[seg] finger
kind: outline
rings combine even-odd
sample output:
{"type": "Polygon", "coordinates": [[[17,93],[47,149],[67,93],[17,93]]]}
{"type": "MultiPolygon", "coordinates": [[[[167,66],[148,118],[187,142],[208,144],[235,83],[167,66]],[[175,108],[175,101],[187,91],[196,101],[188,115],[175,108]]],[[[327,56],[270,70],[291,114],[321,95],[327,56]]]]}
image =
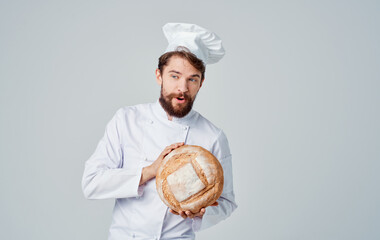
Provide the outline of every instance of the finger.
{"type": "Polygon", "coordinates": [[[161,154],[161,157],[162,159],[166,157],[172,150],[173,149],[170,149],[166,151],[161,154]]]}
{"type": "Polygon", "coordinates": [[[206,209],[204,208],[202,208],[200,212],[200,213],[202,217],[205,213],[206,209]]]}
{"type": "Polygon", "coordinates": [[[169,146],[165,148],[161,154],[162,158],[163,158],[171,152],[174,148],[170,146],[169,146]]]}
{"type": "Polygon", "coordinates": [[[181,211],[179,211],[180,216],[185,219],[187,218],[187,214],[186,216],[185,212],[181,211]]]}
{"type": "Polygon", "coordinates": [[[174,149],[178,147],[183,145],[185,143],[181,142],[183,143],[175,143],[166,147],[164,150],[164,152],[168,153],[174,149]]]}
{"type": "Polygon", "coordinates": [[[194,214],[192,212],[188,211],[184,212],[186,213],[187,217],[192,218],[194,218],[194,214]]]}
{"type": "Polygon", "coordinates": [[[171,209],[170,208],[170,212],[176,215],[179,215],[179,213],[171,209]]]}
{"type": "Polygon", "coordinates": [[[205,213],[206,209],[204,208],[202,208],[199,213],[195,214],[196,217],[202,217],[205,213]]]}
{"type": "Polygon", "coordinates": [[[173,149],[170,148],[166,149],[163,151],[161,155],[164,157],[169,154],[172,150],[173,149]]]}
{"type": "Polygon", "coordinates": [[[175,143],[171,145],[166,147],[162,153],[162,155],[161,153],[162,157],[165,157],[167,155],[173,150],[185,144],[183,143],[185,142],[181,142],[179,143],[175,143]]]}
{"type": "Polygon", "coordinates": [[[185,142],[177,142],[179,143],[175,143],[169,146],[171,149],[174,149],[179,147],[185,144],[183,143],[185,142]]]}
{"type": "Polygon", "coordinates": [[[205,213],[206,210],[204,209],[206,208],[202,208],[198,213],[192,215],[194,216],[191,218],[198,217],[202,218],[205,213]]]}

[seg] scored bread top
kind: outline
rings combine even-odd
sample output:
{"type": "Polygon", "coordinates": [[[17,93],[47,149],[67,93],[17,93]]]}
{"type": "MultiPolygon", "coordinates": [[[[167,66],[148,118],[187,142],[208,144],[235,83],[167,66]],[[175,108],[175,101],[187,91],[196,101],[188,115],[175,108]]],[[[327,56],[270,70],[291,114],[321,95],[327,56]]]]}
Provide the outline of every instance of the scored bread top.
{"type": "Polygon", "coordinates": [[[223,170],[218,160],[208,151],[200,146],[190,145],[185,145],[171,151],[162,161],[156,176],[156,187],[159,195],[163,202],[170,208],[178,212],[180,210],[184,211],[189,210],[194,213],[199,212],[202,207],[206,207],[214,203],[222,193],[224,180],[223,175],[223,170]]]}

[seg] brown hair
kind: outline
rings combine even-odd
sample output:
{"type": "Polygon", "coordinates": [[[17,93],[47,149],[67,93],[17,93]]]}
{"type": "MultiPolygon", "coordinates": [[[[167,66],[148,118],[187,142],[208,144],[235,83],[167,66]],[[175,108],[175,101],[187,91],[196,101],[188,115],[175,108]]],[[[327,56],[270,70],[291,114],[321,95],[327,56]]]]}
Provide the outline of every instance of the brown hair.
{"type": "Polygon", "coordinates": [[[203,62],[203,61],[198,58],[185,47],[178,47],[175,51],[167,52],[160,56],[158,64],[158,68],[162,74],[164,68],[168,63],[171,57],[173,56],[177,56],[187,60],[191,65],[199,71],[201,72],[201,80],[203,80],[205,76],[205,66],[203,62]]]}

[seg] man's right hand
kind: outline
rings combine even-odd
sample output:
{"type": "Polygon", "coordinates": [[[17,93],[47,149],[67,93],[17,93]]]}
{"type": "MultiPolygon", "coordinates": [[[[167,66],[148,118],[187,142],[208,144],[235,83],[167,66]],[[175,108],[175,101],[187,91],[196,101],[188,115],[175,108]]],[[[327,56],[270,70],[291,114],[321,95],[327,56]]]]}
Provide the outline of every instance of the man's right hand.
{"type": "Polygon", "coordinates": [[[141,185],[148,181],[149,180],[155,177],[158,169],[162,161],[166,155],[167,155],[173,150],[179,147],[184,145],[183,141],[179,143],[176,143],[166,147],[161,153],[157,159],[149,166],[143,168],[139,185],[141,185]]]}

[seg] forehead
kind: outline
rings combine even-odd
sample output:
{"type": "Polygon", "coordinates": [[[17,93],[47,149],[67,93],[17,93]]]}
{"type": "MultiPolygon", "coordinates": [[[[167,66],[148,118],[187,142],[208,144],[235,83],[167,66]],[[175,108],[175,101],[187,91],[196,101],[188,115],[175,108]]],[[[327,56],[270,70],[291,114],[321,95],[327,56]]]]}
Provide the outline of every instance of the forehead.
{"type": "Polygon", "coordinates": [[[177,56],[172,56],[168,61],[167,65],[163,68],[164,72],[166,72],[174,70],[182,73],[183,74],[200,74],[201,72],[191,65],[191,64],[187,59],[177,56]]]}

